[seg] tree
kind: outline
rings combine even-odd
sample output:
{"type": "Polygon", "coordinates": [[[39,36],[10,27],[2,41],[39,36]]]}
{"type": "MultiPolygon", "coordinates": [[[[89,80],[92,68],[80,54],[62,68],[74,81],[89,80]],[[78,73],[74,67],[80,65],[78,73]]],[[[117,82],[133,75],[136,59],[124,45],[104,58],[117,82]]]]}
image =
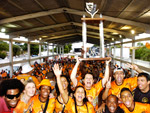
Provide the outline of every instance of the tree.
{"type": "Polygon", "coordinates": [[[150,49],[147,49],[145,46],[140,48],[136,50],[135,51],[135,58],[138,59],[145,60],[146,61],[150,61],[150,49]]]}
{"type": "MultiPolygon", "coordinates": [[[[72,48],[72,44],[66,44],[64,47],[64,53],[69,53],[72,48]]],[[[54,52],[57,52],[56,48],[58,47],[54,48],[54,52]]],[[[60,50],[61,49],[58,49],[58,54],[60,50]]],[[[53,51],[51,50],[50,50],[51,52],[53,51]]]]}
{"type": "Polygon", "coordinates": [[[20,55],[21,53],[21,47],[17,45],[13,45],[13,56],[20,55]]]}
{"type": "Polygon", "coordinates": [[[5,42],[1,41],[0,42],[0,51],[9,51],[9,44],[5,42]]]}

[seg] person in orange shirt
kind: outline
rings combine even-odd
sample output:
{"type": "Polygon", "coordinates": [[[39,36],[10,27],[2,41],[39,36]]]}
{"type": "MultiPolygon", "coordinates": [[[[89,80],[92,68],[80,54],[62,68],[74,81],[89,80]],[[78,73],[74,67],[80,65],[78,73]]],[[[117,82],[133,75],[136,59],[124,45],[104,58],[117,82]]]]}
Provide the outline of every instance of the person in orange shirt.
{"type": "Polygon", "coordinates": [[[30,80],[25,81],[25,91],[24,89],[22,96],[21,94],[21,98],[17,105],[17,107],[15,109],[16,112],[19,113],[19,112],[22,113],[24,112],[29,113],[31,112],[31,108],[32,108],[33,101],[29,101],[31,100],[31,96],[32,98],[35,94],[36,88],[35,84],[32,79],[28,79],[30,80]]]}
{"type": "Polygon", "coordinates": [[[37,87],[39,85],[39,81],[38,80],[35,76],[31,76],[33,71],[33,69],[30,65],[29,63],[26,64],[22,66],[22,70],[21,73],[23,73],[14,78],[16,78],[20,80],[24,80],[23,79],[25,80],[23,82],[29,79],[30,78],[32,78],[36,85],[37,87]]]}
{"type": "MultiPolygon", "coordinates": [[[[83,79],[84,83],[84,87],[86,91],[87,97],[89,102],[91,102],[93,106],[97,109],[98,109],[98,96],[100,92],[103,88],[109,77],[109,63],[111,60],[107,61],[106,62],[106,67],[105,74],[104,78],[95,84],[94,85],[94,80],[93,75],[94,74],[90,73],[85,74],[84,79],[83,77],[84,81],[83,79]]],[[[75,87],[79,85],[83,85],[82,84],[78,82],[76,77],[77,69],[80,63],[80,59],[77,59],[77,63],[75,65],[71,74],[71,81],[73,82],[73,86],[75,87]]]]}
{"type": "Polygon", "coordinates": [[[61,82],[61,77],[62,69],[58,67],[60,66],[57,64],[55,64],[53,68],[55,75],[57,79],[58,87],[64,103],[66,104],[64,105],[66,110],[66,113],[79,113],[77,112],[82,113],[95,113],[95,111],[93,105],[88,102],[86,101],[88,101],[86,97],[86,92],[83,86],[80,86],[76,87],[75,92],[73,96],[74,96],[74,99],[70,98],[69,97],[65,90],[64,91],[63,84],[61,82]]]}
{"type": "MultiPolygon", "coordinates": [[[[59,90],[57,81],[56,80],[56,85],[55,86],[57,94],[56,101],[55,112],[57,113],[62,112],[66,112],[66,110],[64,104],[65,104],[62,98],[62,95],[61,95],[59,90]]],[[[66,95],[67,93],[69,97],[69,101],[68,99],[69,102],[70,98],[72,98],[72,93],[70,81],[67,77],[68,76],[62,75],[61,74],[60,80],[61,78],[61,83],[63,87],[63,90],[64,88],[66,95]]]]}
{"type": "Polygon", "coordinates": [[[150,104],[145,104],[137,102],[134,102],[133,95],[132,97],[132,92],[127,88],[123,88],[120,93],[120,96],[123,103],[121,105],[120,103],[120,107],[126,112],[124,113],[150,113],[150,104]]]}
{"type": "Polygon", "coordinates": [[[40,90],[39,95],[34,96],[32,99],[33,103],[32,108],[32,113],[53,113],[55,106],[55,100],[54,98],[50,98],[49,100],[49,95],[51,91],[51,85],[49,80],[47,79],[43,79],[39,85],[38,88],[40,90]]]}
{"type": "Polygon", "coordinates": [[[137,77],[135,77],[124,79],[125,75],[125,74],[122,68],[117,68],[114,70],[114,74],[113,75],[115,80],[113,82],[109,81],[112,83],[107,83],[111,85],[110,86],[105,88],[105,90],[102,96],[102,99],[105,100],[108,96],[108,95],[112,94],[117,96],[119,99],[120,95],[120,92],[123,87],[129,88],[132,92],[137,86],[137,77]]]}

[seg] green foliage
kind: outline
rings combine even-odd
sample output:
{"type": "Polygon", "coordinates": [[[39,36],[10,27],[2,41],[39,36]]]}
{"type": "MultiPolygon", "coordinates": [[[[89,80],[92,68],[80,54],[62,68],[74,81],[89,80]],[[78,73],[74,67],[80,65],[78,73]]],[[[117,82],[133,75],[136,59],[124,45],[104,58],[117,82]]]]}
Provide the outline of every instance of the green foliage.
{"type": "Polygon", "coordinates": [[[7,55],[6,51],[0,51],[0,58],[4,59],[7,55]]]}
{"type": "Polygon", "coordinates": [[[13,56],[20,55],[21,53],[21,47],[17,45],[13,45],[13,56]]]}
{"type": "Polygon", "coordinates": [[[9,44],[5,42],[1,41],[0,42],[0,51],[9,51],[9,44]]]}
{"type": "Polygon", "coordinates": [[[138,41],[137,46],[140,47],[144,46],[144,44],[140,42],[139,43],[138,41]]]}
{"type": "Polygon", "coordinates": [[[135,51],[135,58],[138,59],[145,60],[146,61],[150,61],[150,49],[147,49],[145,46],[140,48],[136,50],[135,51]]]}
{"type": "Polygon", "coordinates": [[[38,55],[39,53],[39,45],[33,44],[31,44],[30,47],[31,51],[30,49],[31,53],[31,55],[38,55]]]}
{"type": "MultiPolygon", "coordinates": [[[[64,46],[64,53],[69,53],[72,48],[72,44],[68,44],[64,46]]],[[[57,49],[56,48],[58,47],[54,48],[54,52],[57,52],[57,49]]],[[[58,54],[60,50],[61,49],[58,49],[58,54]]],[[[51,50],[50,50],[51,52],[53,51],[51,50]]]]}

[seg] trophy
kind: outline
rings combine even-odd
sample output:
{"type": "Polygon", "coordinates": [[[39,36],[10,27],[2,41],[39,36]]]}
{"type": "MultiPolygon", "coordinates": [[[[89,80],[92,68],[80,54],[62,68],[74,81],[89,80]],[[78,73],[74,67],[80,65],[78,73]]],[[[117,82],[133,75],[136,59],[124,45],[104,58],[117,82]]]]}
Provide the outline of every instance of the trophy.
{"type": "Polygon", "coordinates": [[[85,7],[86,12],[90,14],[92,19],[94,16],[98,11],[99,10],[96,10],[97,5],[92,2],[87,2],[86,5],[86,9],[85,7]]]}

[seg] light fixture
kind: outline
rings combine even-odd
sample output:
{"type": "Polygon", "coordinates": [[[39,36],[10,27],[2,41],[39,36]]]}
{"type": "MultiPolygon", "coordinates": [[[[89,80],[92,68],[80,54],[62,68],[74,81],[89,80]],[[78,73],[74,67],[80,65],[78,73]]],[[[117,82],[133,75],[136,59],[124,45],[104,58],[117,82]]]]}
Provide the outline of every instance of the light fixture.
{"type": "Polygon", "coordinates": [[[112,41],[114,41],[114,38],[112,38],[112,41]]]}
{"type": "Polygon", "coordinates": [[[39,40],[42,40],[42,38],[39,38],[39,40]]]}
{"type": "Polygon", "coordinates": [[[135,34],[135,31],[133,30],[131,30],[131,34],[135,34]]]}
{"type": "Polygon", "coordinates": [[[119,34],[116,32],[111,33],[114,35],[115,35],[119,34]]]}
{"type": "Polygon", "coordinates": [[[122,38],[122,35],[119,35],[120,38],[122,38]]]}
{"type": "Polygon", "coordinates": [[[131,29],[131,26],[126,25],[122,27],[121,26],[120,30],[126,30],[131,29]]]}
{"type": "Polygon", "coordinates": [[[5,28],[2,28],[1,31],[2,32],[4,33],[6,30],[5,28]]]}
{"type": "Polygon", "coordinates": [[[41,36],[44,38],[49,37],[47,36],[41,36]]]}

